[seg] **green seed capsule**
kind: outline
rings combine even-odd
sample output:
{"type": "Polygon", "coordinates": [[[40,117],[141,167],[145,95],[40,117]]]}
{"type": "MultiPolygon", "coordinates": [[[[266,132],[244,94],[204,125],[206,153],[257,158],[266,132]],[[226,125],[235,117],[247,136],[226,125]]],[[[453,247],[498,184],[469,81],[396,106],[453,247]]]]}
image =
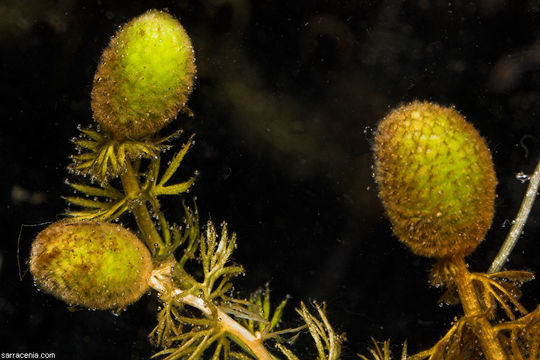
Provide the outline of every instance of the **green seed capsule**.
{"type": "Polygon", "coordinates": [[[394,233],[418,255],[441,258],[442,257],[468,255],[482,241],[491,224],[494,210],[496,179],[490,152],[484,140],[473,127],[456,110],[425,102],[414,102],[394,110],[382,120],[377,129],[374,150],[376,174],[380,197],[392,223],[394,233]]]}
{"type": "Polygon", "coordinates": [[[190,39],[181,24],[166,12],[151,10],[122,26],[111,40],[109,45],[102,55],[94,81],[92,93],[92,108],[95,120],[116,139],[145,137],[158,131],[174,118],[185,104],[192,89],[195,74],[194,55],[190,39]]]}
{"type": "Polygon", "coordinates": [[[80,222],[74,223],[58,222],[49,226],[38,234],[32,245],[30,261],[30,271],[37,285],[42,289],[71,305],[79,305],[92,309],[117,309],[122,308],[138,300],[147,290],[152,268],[152,262],[148,249],[133,233],[119,225],[110,223],[80,222]]]}

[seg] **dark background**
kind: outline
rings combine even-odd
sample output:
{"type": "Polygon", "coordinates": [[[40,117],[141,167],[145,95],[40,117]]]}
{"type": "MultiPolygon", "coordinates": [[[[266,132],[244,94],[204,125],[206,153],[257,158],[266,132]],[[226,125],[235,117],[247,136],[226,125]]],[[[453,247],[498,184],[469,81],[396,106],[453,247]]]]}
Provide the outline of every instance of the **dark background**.
{"type": "MultiPolygon", "coordinates": [[[[197,132],[196,145],[189,153],[179,178],[185,179],[198,169],[201,174],[187,201],[196,195],[203,222],[227,220],[232,231],[237,231],[239,246],[233,260],[246,266],[247,276],[238,280],[236,290],[241,297],[270,281],[274,301],[292,295],[286,326],[297,326],[293,306],[304,300],[326,301],[329,318],[339,332],[348,333],[342,358],[354,358],[370,344],[370,336],[380,340],[391,338],[397,354],[403,341],[408,340],[410,353],[426,349],[437,341],[460,312],[459,308],[437,305],[442,290],[428,286],[428,277],[433,261],[415,256],[395,239],[381,207],[372,177],[371,133],[380,119],[393,107],[418,98],[456,106],[486,138],[491,149],[499,182],[494,223],[485,240],[468,260],[472,270],[486,271],[506,234],[509,222],[515,215],[527,185],[515,179],[518,172],[531,173],[540,156],[540,1],[499,0],[457,1],[420,0],[416,1],[270,1],[236,0],[174,1],[131,1],[127,6],[105,1],[35,1],[3,0],[0,4],[0,153],[2,238],[0,242],[0,352],[56,352],[56,359],[146,359],[155,351],[145,338],[155,324],[156,300],[148,295],[116,317],[109,312],[69,311],[63,303],[36,290],[27,271],[26,261],[33,236],[44,226],[22,227],[59,219],[66,206],[61,197],[70,191],[64,183],[78,123],[86,128],[92,121],[89,99],[93,75],[103,49],[118,26],[149,8],[167,9],[181,21],[192,38],[197,57],[198,77],[189,105],[196,117],[175,122],[164,133],[182,126],[187,134],[197,132]],[[17,249],[24,277],[19,281],[17,249]]],[[[507,268],[540,271],[540,205],[536,206],[507,268]]],[[[524,286],[523,303],[531,310],[540,302],[540,288],[535,281],[524,286]]],[[[166,202],[166,209],[173,217],[181,214],[179,202],[166,202]]],[[[313,351],[300,348],[302,358],[313,358],[313,351]]]]}

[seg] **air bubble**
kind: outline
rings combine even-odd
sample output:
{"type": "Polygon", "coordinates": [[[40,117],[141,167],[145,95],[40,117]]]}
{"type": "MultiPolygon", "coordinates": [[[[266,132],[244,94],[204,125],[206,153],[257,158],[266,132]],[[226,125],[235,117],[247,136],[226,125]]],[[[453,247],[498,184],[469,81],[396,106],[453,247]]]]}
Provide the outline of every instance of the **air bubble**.
{"type": "Polygon", "coordinates": [[[371,141],[373,140],[375,136],[375,132],[373,128],[369,126],[366,126],[363,131],[364,134],[366,139],[369,141],[371,141]]]}
{"type": "Polygon", "coordinates": [[[524,183],[530,180],[530,176],[526,174],[521,171],[515,175],[516,179],[520,181],[522,183],[524,183]]]}

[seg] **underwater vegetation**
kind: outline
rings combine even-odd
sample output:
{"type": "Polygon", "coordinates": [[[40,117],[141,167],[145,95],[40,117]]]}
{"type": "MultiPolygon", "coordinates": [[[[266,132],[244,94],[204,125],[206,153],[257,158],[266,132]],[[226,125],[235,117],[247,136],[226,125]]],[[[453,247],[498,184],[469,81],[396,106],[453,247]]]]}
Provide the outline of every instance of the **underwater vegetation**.
{"type": "MultiPolygon", "coordinates": [[[[316,353],[319,358],[339,357],[341,337],[336,335],[321,307],[314,309],[300,303],[298,312],[304,324],[287,330],[280,321],[285,301],[271,311],[269,291],[258,292],[248,299],[235,297],[231,290],[234,277],[244,273],[243,268],[230,260],[236,246],[236,236],[228,232],[225,223],[220,229],[210,222],[200,227],[196,205],[184,205],[184,219],[170,220],[162,203],[164,197],[185,196],[196,180],[196,174],[177,183],[177,171],[194,142],[188,137],[182,149],[171,157],[167,155],[182,134],[178,131],[164,135],[157,134],[180,113],[180,120],[192,116],[185,104],[190,93],[195,73],[191,44],[182,28],[165,13],[152,11],[127,24],[115,36],[102,58],[94,82],[92,108],[99,127],[81,130],[81,137],[75,140],[80,152],[73,156],[72,173],[90,178],[69,183],[80,195],[65,198],[71,205],[67,218],[38,234],[35,245],[45,242],[31,257],[31,269],[38,285],[71,305],[109,309],[118,312],[150,288],[162,304],[158,314],[158,324],[149,336],[160,356],[171,358],[234,358],[279,356],[292,359],[295,335],[309,333],[314,340],[316,353]],[[142,265],[148,257],[141,254],[141,265],[127,260],[124,247],[134,246],[133,236],[140,239],[150,254],[152,271],[142,265]],[[145,53],[156,36],[171,42],[165,49],[175,49],[163,65],[157,51],[145,53]],[[61,266],[53,268],[33,266],[42,263],[39,256],[53,256],[61,266]],[[75,239],[73,248],[56,247],[54,239],[75,239]],[[148,18],[163,20],[165,30],[152,31],[153,20],[146,24],[148,18]],[[101,282],[77,282],[82,272],[101,282]],[[87,263],[72,255],[72,249],[85,254],[82,258],[94,259],[87,263]],[[54,230],[63,232],[51,239],[47,234],[54,230]],[[161,71],[176,60],[173,70],[161,71]],[[110,222],[115,223],[116,235],[111,232],[110,222]],[[114,282],[110,273],[123,278],[114,282]],[[137,226],[128,221],[131,213],[137,226]],[[93,242],[105,238],[103,245],[93,242]],[[100,297],[111,301],[104,304],[100,297]],[[174,69],[184,69],[176,75],[174,69]]],[[[437,258],[432,283],[448,288],[444,301],[463,304],[465,314],[434,348],[415,356],[422,358],[498,358],[502,356],[531,358],[538,353],[538,311],[527,312],[519,303],[519,283],[532,279],[527,272],[496,272],[492,274],[469,274],[462,258],[472,252],[483,238],[492,220],[495,179],[489,153],[484,141],[466,125],[455,127],[460,121],[454,110],[427,103],[414,103],[407,106],[417,107],[413,117],[405,107],[395,110],[386,119],[411,117],[419,138],[412,137],[403,143],[399,136],[380,130],[388,142],[378,148],[389,149],[393,141],[398,143],[394,153],[402,163],[382,165],[384,156],[375,149],[380,194],[397,236],[417,254],[437,258]],[[401,169],[414,170],[424,182],[415,185],[401,169]],[[479,178],[462,179],[474,166],[479,178]],[[473,148],[469,148],[463,138],[479,139],[473,148]],[[399,207],[406,202],[422,207],[399,207]],[[450,139],[443,138],[450,130],[455,136],[450,139]],[[452,163],[450,168],[438,168],[444,163],[452,163]],[[430,143],[432,136],[441,142],[430,143]]]]}
{"type": "MultiPolygon", "coordinates": [[[[470,273],[465,259],[484,238],[493,218],[496,180],[490,152],[483,138],[456,110],[429,103],[414,102],[394,110],[382,120],[377,129],[374,148],[376,181],[379,187],[379,195],[390,218],[395,235],[416,254],[437,259],[431,274],[431,283],[446,290],[441,301],[450,304],[462,304],[464,315],[455,321],[445,336],[430,349],[406,358],[417,359],[537,359],[540,355],[540,306],[529,313],[519,302],[521,284],[534,278],[532,273],[525,271],[500,271],[501,259],[489,273],[470,273]]],[[[530,192],[534,198],[539,188],[535,178],[530,192]]]]}
{"type": "Polygon", "coordinates": [[[38,287],[73,306],[120,311],[138,299],[150,288],[156,293],[162,305],[157,315],[157,324],[148,337],[159,350],[155,355],[169,360],[210,358],[217,359],[274,359],[277,353],[290,360],[298,358],[290,347],[290,338],[305,332],[311,335],[318,358],[331,360],[339,357],[342,338],[336,334],[326,317],[323,304],[316,304],[314,311],[302,302],[296,310],[304,324],[293,328],[279,328],[286,299],[272,310],[269,290],[258,292],[248,299],[235,298],[232,291],[234,277],[245,274],[242,266],[233,263],[230,258],[236,247],[236,234],[229,233],[225,221],[217,227],[210,221],[200,227],[196,204],[191,207],[184,204],[185,216],[183,223],[172,223],[161,209],[160,197],[181,195],[187,192],[195,180],[195,176],[183,182],[170,183],[192,143],[192,136],[162,169],[162,158],[181,131],[160,138],[157,133],[181,111],[190,116],[185,104],[192,87],[195,74],[194,55],[190,40],[180,23],[166,12],[151,10],[120,27],[103,54],[94,79],[92,106],[95,120],[100,126],[95,129],[81,129],[81,136],[73,141],[80,152],[74,155],[70,169],[74,174],[90,178],[91,183],[68,183],[80,196],[65,197],[72,207],[67,213],[68,218],[52,224],[39,233],[32,245],[30,270],[38,287]],[[137,234],[116,222],[127,212],[133,215],[137,225],[137,234]],[[195,274],[188,271],[192,266],[201,267],[195,274]]]}

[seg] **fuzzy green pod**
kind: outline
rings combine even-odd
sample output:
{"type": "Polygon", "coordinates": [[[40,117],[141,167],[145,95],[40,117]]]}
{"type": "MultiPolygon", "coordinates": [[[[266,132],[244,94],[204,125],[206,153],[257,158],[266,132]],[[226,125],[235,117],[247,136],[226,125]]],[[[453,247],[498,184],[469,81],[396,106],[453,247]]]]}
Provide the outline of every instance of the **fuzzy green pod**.
{"type": "Polygon", "coordinates": [[[497,183],[490,152],[484,140],[474,128],[454,109],[427,102],[414,102],[394,110],[383,119],[377,129],[374,146],[375,172],[380,197],[393,226],[394,233],[418,255],[440,258],[452,256],[464,256],[472,252],[483,239],[491,224],[494,211],[495,188],[497,183]]]}
{"type": "Polygon", "coordinates": [[[190,39],[181,24],[169,14],[162,11],[150,10],[122,26],[112,38],[101,58],[94,80],[92,92],[92,107],[94,118],[101,126],[115,138],[141,138],[155,133],[177,116],[179,110],[183,108],[191,92],[195,75],[194,53],[190,39]]]}
{"type": "Polygon", "coordinates": [[[30,261],[30,271],[36,283],[42,290],[55,296],[71,305],[79,305],[92,309],[117,309],[122,308],[138,300],[147,290],[152,268],[151,256],[145,245],[130,231],[119,225],[105,222],[101,223],[85,221],[76,223],[62,222],[54,223],[39,233],[32,245],[30,261]]]}

